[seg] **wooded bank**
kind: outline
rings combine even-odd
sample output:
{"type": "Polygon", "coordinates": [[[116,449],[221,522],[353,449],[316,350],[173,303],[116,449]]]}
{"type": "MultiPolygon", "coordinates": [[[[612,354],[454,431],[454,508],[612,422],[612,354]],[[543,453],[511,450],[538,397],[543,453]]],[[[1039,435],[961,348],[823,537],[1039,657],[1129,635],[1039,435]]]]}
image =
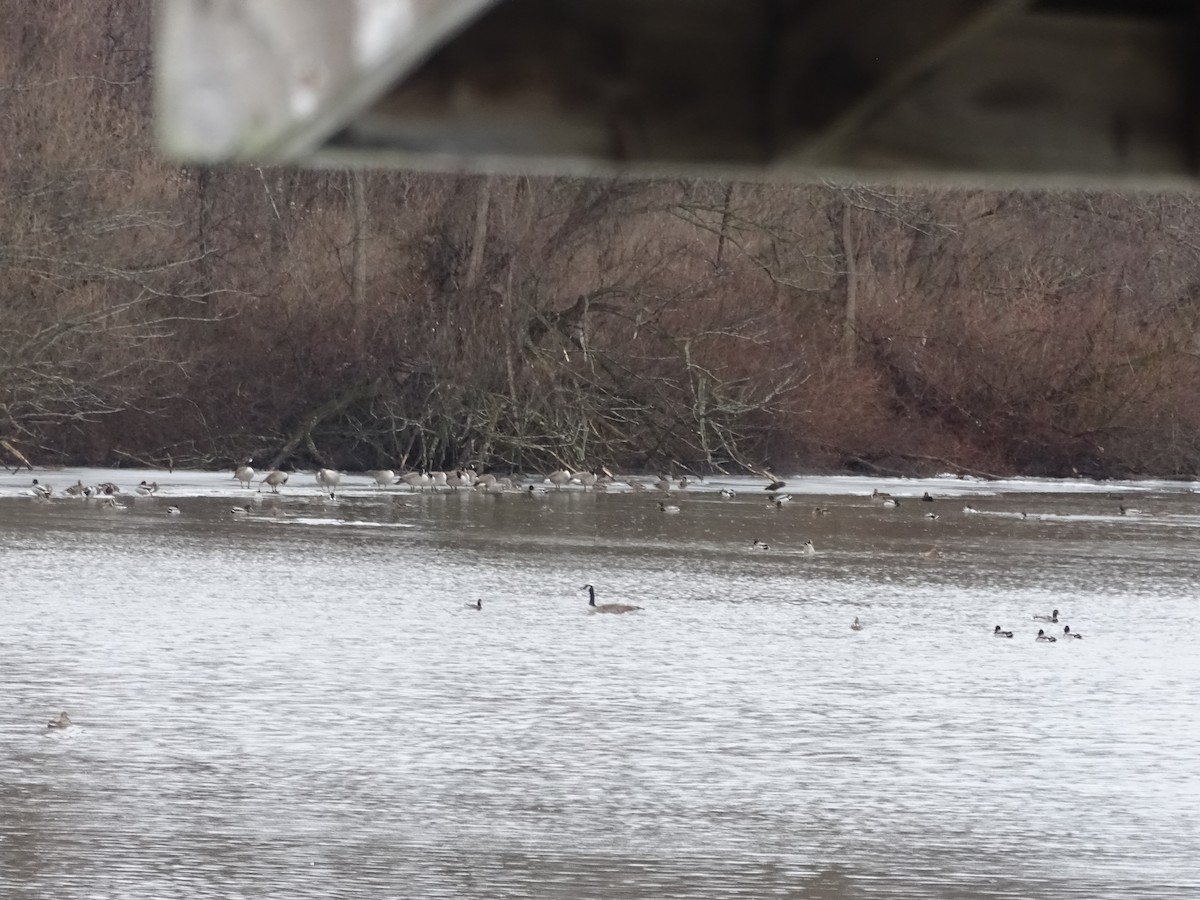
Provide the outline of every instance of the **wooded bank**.
{"type": "Polygon", "coordinates": [[[432,176],[412,173],[188,168],[160,160],[151,141],[149,2],[68,0],[47,5],[0,0],[0,146],[0,436],[39,463],[225,465],[250,455],[265,463],[346,467],[612,465],[627,469],[778,469],[1192,475],[1200,464],[1200,203],[1191,195],[920,190],[873,186],[432,176]]]}

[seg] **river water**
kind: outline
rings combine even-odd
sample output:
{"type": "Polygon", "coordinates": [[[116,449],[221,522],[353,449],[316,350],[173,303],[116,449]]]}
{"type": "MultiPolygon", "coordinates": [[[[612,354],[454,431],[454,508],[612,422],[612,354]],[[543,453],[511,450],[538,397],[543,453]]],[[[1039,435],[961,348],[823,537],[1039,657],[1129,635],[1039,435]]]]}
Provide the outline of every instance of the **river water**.
{"type": "Polygon", "coordinates": [[[1200,895],[1200,498],[1187,484],[789,479],[793,503],[770,507],[759,482],[735,479],[695,485],[669,499],[681,512],[664,515],[652,493],[563,491],[542,495],[375,491],[364,477],[347,477],[337,499],[323,498],[308,475],[258,505],[227,474],[71,471],[34,473],[58,489],[49,503],[29,496],[30,475],[0,475],[0,898],[31,898],[877,898],[1194,898],[1200,895]],[[61,495],[77,479],[160,483],[155,498],[126,494],[121,510],[61,495]],[[631,615],[589,615],[584,584],[595,584],[598,601],[643,605],[631,615]],[[1067,623],[1085,639],[1036,643],[1038,626],[1059,634],[1067,623]],[[902,498],[893,510],[869,499],[875,487],[902,498]],[[61,732],[45,725],[65,709],[75,724],[61,732]],[[1011,640],[991,636],[996,623],[1017,633],[1011,640]],[[1061,610],[1058,626],[1031,618],[1061,610]]]}

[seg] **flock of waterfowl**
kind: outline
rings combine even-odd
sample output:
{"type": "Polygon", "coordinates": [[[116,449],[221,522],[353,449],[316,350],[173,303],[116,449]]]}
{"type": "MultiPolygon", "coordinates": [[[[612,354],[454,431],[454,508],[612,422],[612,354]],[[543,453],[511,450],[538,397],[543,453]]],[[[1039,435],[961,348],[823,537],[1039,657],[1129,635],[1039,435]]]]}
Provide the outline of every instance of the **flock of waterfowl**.
{"type": "MultiPolygon", "coordinates": [[[[1031,617],[1035,621],[1058,625],[1059,621],[1060,610],[1054,609],[1050,615],[1036,614],[1031,617]]],[[[1039,629],[1035,638],[1036,642],[1054,643],[1059,638],[1045,632],[1044,627],[1039,629]]],[[[1069,625],[1064,624],[1062,636],[1063,640],[1080,639],[1084,638],[1081,633],[1072,631],[1069,625]]],[[[993,636],[1003,638],[1014,638],[1014,632],[1010,630],[1003,630],[1000,625],[996,625],[993,632],[993,636]]]]}

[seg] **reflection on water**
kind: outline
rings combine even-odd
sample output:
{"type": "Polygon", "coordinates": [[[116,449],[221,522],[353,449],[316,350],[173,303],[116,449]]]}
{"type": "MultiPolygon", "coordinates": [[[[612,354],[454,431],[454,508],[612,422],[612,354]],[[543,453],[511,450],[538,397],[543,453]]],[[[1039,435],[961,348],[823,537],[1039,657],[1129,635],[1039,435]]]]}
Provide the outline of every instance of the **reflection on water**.
{"type": "Polygon", "coordinates": [[[962,497],[883,510],[864,497],[866,490],[797,500],[778,511],[747,483],[728,501],[710,485],[675,499],[683,513],[663,517],[651,496],[566,492],[544,496],[351,492],[329,505],[300,490],[234,518],[235,484],[104,512],[82,502],[0,497],[0,897],[77,898],[410,896],[543,898],[1194,897],[1200,889],[1200,812],[1198,610],[1200,498],[1181,490],[1144,493],[1132,518],[1102,493],[1028,493],[969,498],[981,514],[962,514],[962,497]],[[1085,640],[1036,644],[1034,615],[1055,609],[1085,640]],[[588,615],[586,582],[606,601],[634,602],[647,610],[624,616],[588,615]],[[65,708],[76,725],[54,732],[45,723],[65,708]],[[1017,632],[1012,640],[992,638],[994,624],[1017,632]]]}

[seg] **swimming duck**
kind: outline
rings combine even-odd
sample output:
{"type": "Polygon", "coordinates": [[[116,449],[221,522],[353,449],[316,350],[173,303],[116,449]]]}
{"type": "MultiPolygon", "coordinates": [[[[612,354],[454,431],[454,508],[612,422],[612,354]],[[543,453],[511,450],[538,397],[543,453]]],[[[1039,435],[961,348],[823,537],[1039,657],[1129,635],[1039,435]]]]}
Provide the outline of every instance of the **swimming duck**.
{"type": "Polygon", "coordinates": [[[1064,638],[1073,639],[1083,639],[1083,634],[1076,632],[1072,632],[1069,625],[1064,625],[1064,638]]]}
{"type": "Polygon", "coordinates": [[[993,635],[997,637],[1011,638],[1014,636],[1012,631],[1002,631],[1000,625],[996,625],[994,630],[993,635]]]}
{"type": "Polygon", "coordinates": [[[589,584],[583,587],[589,592],[589,605],[592,611],[598,613],[605,613],[618,614],[641,610],[644,608],[635,605],[615,603],[596,604],[594,587],[589,584]]]}
{"type": "Polygon", "coordinates": [[[1047,622],[1057,624],[1058,622],[1059,611],[1055,609],[1050,616],[1036,614],[1032,616],[1032,620],[1047,622]]]}
{"type": "Polygon", "coordinates": [[[474,603],[466,604],[466,608],[474,610],[482,610],[482,599],[478,598],[474,603]]]}
{"type": "Polygon", "coordinates": [[[1039,629],[1038,634],[1035,640],[1039,642],[1056,642],[1056,638],[1052,636],[1045,634],[1044,630],[1039,629]]]}
{"type": "Polygon", "coordinates": [[[871,496],[871,499],[881,501],[892,498],[891,494],[886,492],[882,492],[877,489],[873,489],[871,496]]]}
{"type": "Polygon", "coordinates": [[[764,550],[769,550],[770,548],[768,544],[760,540],[755,539],[752,545],[753,549],[764,550]]]}
{"type": "Polygon", "coordinates": [[[976,514],[980,511],[968,504],[963,506],[963,514],[976,514]]]}
{"type": "Polygon", "coordinates": [[[853,631],[859,631],[863,630],[864,626],[856,615],[853,621],[850,626],[853,631]]]}
{"type": "Polygon", "coordinates": [[[928,519],[932,521],[935,521],[939,519],[939,515],[931,512],[924,514],[924,518],[928,519]]]}
{"type": "Polygon", "coordinates": [[[50,498],[53,493],[53,488],[47,485],[40,483],[38,479],[34,478],[32,482],[32,486],[31,491],[36,498],[44,500],[50,498]]]}
{"type": "Polygon", "coordinates": [[[663,502],[659,502],[658,506],[661,512],[668,514],[677,514],[681,512],[681,507],[674,505],[669,505],[663,502]]]}
{"type": "Polygon", "coordinates": [[[802,552],[809,555],[816,554],[816,550],[812,540],[810,539],[805,541],[802,547],[802,552]]]}
{"type": "Polygon", "coordinates": [[[180,515],[182,510],[177,506],[173,505],[166,508],[166,515],[180,515]]]}
{"type": "Polygon", "coordinates": [[[811,513],[813,517],[829,515],[830,511],[828,507],[820,506],[816,506],[812,509],[811,513]]]}
{"type": "Polygon", "coordinates": [[[63,710],[57,719],[52,719],[47,723],[47,727],[51,729],[64,729],[70,726],[72,723],[67,713],[63,710]]]}
{"type": "Polygon", "coordinates": [[[934,502],[934,498],[926,491],[921,498],[921,502],[934,502]]]}
{"type": "Polygon", "coordinates": [[[251,513],[251,508],[248,504],[247,506],[235,506],[230,509],[230,513],[235,516],[242,515],[247,515],[251,513]]]}
{"type": "Polygon", "coordinates": [[[891,497],[886,497],[882,502],[882,506],[885,508],[895,508],[900,505],[898,500],[891,497]]]}
{"type": "Polygon", "coordinates": [[[785,494],[774,497],[771,502],[777,509],[781,509],[786,504],[790,503],[793,500],[792,495],[788,494],[785,494]]]}
{"type": "Polygon", "coordinates": [[[720,496],[726,499],[730,499],[736,496],[735,491],[726,488],[719,491],[720,496]]]}
{"type": "Polygon", "coordinates": [[[136,488],[136,492],[143,496],[150,496],[156,493],[160,489],[156,482],[149,482],[142,480],[136,488]]]}

